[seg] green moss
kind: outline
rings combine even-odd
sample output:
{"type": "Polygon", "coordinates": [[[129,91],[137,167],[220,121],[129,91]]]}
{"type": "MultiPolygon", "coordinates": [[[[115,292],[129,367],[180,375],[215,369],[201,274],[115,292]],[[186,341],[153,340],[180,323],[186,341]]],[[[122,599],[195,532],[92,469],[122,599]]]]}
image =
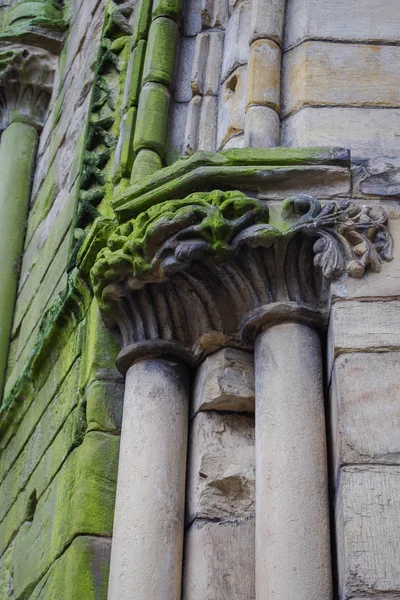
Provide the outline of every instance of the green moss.
{"type": "Polygon", "coordinates": [[[156,83],[146,83],[143,88],[140,96],[137,120],[137,124],[134,139],[134,148],[136,153],[142,149],[147,149],[155,151],[162,158],[164,154],[170,96],[168,91],[163,85],[156,83]]]}
{"type": "Polygon", "coordinates": [[[113,176],[114,182],[118,182],[123,177],[129,177],[130,175],[134,160],[133,138],[135,129],[136,117],[136,108],[131,108],[123,117],[121,124],[120,134],[114,159],[114,174],[113,176]]]}
{"type": "Polygon", "coordinates": [[[124,382],[118,383],[95,381],[90,386],[86,393],[87,413],[88,431],[95,430],[113,432],[117,432],[121,429],[124,390],[124,382]]]}
{"type": "Polygon", "coordinates": [[[159,17],[153,21],[150,27],[149,35],[143,73],[143,82],[154,82],[163,84],[170,89],[174,69],[176,48],[179,33],[177,24],[169,18],[159,17]]]}
{"type": "Polygon", "coordinates": [[[141,181],[151,174],[158,170],[162,168],[162,163],[160,158],[158,154],[151,150],[145,149],[141,149],[136,158],[131,174],[131,183],[141,181]]]}
{"type": "Polygon", "coordinates": [[[168,17],[173,20],[178,21],[179,19],[181,4],[180,0],[155,0],[153,3],[153,9],[152,13],[153,19],[157,17],[162,16],[168,17]]]}
{"type": "Polygon", "coordinates": [[[135,48],[132,52],[130,60],[128,65],[124,96],[122,106],[122,110],[125,111],[134,106],[138,106],[140,87],[141,89],[142,74],[146,47],[146,43],[144,40],[140,40],[135,48]]]}

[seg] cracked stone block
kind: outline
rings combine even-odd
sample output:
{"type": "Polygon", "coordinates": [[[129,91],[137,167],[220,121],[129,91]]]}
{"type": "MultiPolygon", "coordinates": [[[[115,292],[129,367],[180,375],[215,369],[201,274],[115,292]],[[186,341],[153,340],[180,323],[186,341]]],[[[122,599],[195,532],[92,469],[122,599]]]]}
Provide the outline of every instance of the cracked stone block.
{"type": "Polygon", "coordinates": [[[247,67],[243,66],[236,69],[226,80],[220,88],[218,118],[218,127],[217,144],[218,148],[226,147],[227,142],[232,138],[236,137],[244,133],[245,119],[245,112],[247,88],[247,67]]]}
{"type": "Polygon", "coordinates": [[[338,547],[339,588],[341,600],[347,600],[357,598],[398,598],[400,594],[400,571],[398,566],[400,551],[400,532],[397,526],[400,520],[400,467],[396,466],[344,467],[341,472],[340,485],[336,502],[336,535],[338,547]]]}
{"type": "Polygon", "coordinates": [[[230,18],[226,29],[222,67],[221,81],[224,81],[237,67],[248,63],[249,47],[249,34],[250,28],[251,6],[250,2],[244,2],[235,8],[230,18]]]}
{"type": "Polygon", "coordinates": [[[244,412],[254,412],[255,404],[254,359],[252,354],[233,348],[224,348],[206,358],[197,371],[194,387],[192,410],[193,414],[199,411],[210,410],[244,412]]]}
{"type": "Polygon", "coordinates": [[[189,523],[197,518],[212,519],[241,518],[254,516],[255,482],[254,417],[240,415],[225,415],[214,412],[198,413],[193,421],[190,435],[189,464],[187,491],[187,518],[189,523]]]}
{"type": "Polygon", "coordinates": [[[183,600],[255,600],[255,520],[251,518],[245,520],[214,523],[195,522],[190,528],[186,535],[185,546],[185,563],[183,577],[183,600]]]}

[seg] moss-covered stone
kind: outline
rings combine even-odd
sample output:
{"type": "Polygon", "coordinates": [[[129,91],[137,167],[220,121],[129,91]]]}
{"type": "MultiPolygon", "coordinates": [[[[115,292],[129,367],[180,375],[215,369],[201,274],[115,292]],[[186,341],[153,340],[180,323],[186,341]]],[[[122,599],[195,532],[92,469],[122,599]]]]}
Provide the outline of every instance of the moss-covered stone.
{"type": "Polygon", "coordinates": [[[136,108],[132,107],[124,115],[121,122],[120,135],[117,146],[114,159],[114,172],[113,176],[114,182],[118,182],[123,177],[129,177],[130,175],[134,160],[133,138],[134,134],[136,119],[136,108]]]}
{"type": "Polygon", "coordinates": [[[115,436],[97,432],[90,432],[86,436],[82,444],[72,452],[46,492],[39,501],[31,525],[26,529],[22,529],[15,538],[14,553],[14,572],[13,579],[15,597],[28,596],[55,560],[61,554],[77,535],[87,535],[110,536],[112,530],[118,458],[119,438],[115,436]]]}
{"type": "Polygon", "coordinates": [[[141,88],[143,67],[146,48],[146,41],[140,40],[132,52],[128,65],[122,107],[122,111],[124,112],[130,108],[138,105],[140,89],[141,88]]]}
{"type": "Polygon", "coordinates": [[[150,23],[151,13],[151,8],[152,4],[151,0],[141,0],[137,11],[135,11],[134,31],[132,41],[132,45],[134,48],[138,44],[139,40],[143,40],[147,39],[148,31],[150,23]]]}
{"type": "Polygon", "coordinates": [[[87,536],[80,536],[75,538],[71,545],[64,553],[51,567],[49,571],[32,592],[29,600],[104,600],[107,596],[109,567],[111,548],[111,540],[106,538],[99,538],[87,536]]]}
{"type": "Polygon", "coordinates": [[[159,17],[154,20],[150,27],[145,61],[143,71],[143,82],[154,82],[163,84],[170,89],[174,69],[176,49],[179,32],[177,24],[169,18],[159,17]]]}
{"type": "Polygon", "coordinates": [[[50,0],[19,0],[13,4],[10,11],[8,19],[10,25],[22,19],[26,19],[39,18],[51,21],[58,21],[62,19],[62,13],[59,4],[50,0]]]}
{"type": "Polygon", "coordinates": [[[143,88],[140,96],[136,129],[134,139],[134,148],[136,153],[142,149],[147,149],[155,151],[162,158],[164,154],[170,97],[168,90],[163,85],[156,83],[146,83],[143,88]]]}
{"type": "Polygon", "coordinates": [[[87,406],[87,422],[89,431],[95,430],[113,432],[119,432],[121,428],[124,391],[124,384],[100,381],[96,381],[91,384],[86,393],[85,398],[87,406]]]}
{"type": "Polygon", "coordinates": [[[153,18],[161,16],[169,17],[175,21],[178,21],[180,16],[181,4],[180,0],[155,0],[153,3],[153,9],[152,14],[153,18]]]}
{"type": "Polygon", "coordinates": [[[143,149],[139,151],[139,152],[134,163],[133,168],[131,174],[131,183],[141,181],[156,171],[162,168],[162,162],[160,157],[157,153],[152,150],[143,149]]]}

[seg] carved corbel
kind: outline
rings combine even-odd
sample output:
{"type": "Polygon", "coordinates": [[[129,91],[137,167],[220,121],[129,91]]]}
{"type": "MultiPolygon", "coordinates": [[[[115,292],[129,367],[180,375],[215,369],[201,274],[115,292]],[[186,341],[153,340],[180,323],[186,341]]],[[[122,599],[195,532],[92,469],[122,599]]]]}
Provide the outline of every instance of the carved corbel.
{"type": "Polygon", "coordinates": [[[16,121],[30,124],[40,131],[44,124],[51,95],[56,67],[56,57],[46,50],[31,46],[16,44],[5,44],[0,47],[0,131],[5,129],[10,123],[16,121]]]}
{"type": "Polygon", "coordinates": [[[345,276],[362,277],[366,269],[379,270],[382,261],[392,259],[392,241],[387,226],[387,215],[381,207],[370,208],[348,200],[322,203],[307,194],[290,198],[278,204],[251,197],[236,191],[194,193],[180,200],[162,202],[141,213],[136,217],[117,227],[110,220],[99,219],[93,228],[94,234],[81,251],[81,261],[86,254],[97,255],[89,276],[107,325],[114,330],[124,350],[120,359],[120,370],[129,365],[133,354],[146,351],[146,345],[173,344],[190,353],[195,361],[217,346],[250,344],[252,339],[240,338],[241,324],[247,315],[270,303],[293,302],[309,307],[323,315],[327,301],[327,282],[345,276]],[[100,236],[103,247],[100,251],[96,235],[100,236]]]}

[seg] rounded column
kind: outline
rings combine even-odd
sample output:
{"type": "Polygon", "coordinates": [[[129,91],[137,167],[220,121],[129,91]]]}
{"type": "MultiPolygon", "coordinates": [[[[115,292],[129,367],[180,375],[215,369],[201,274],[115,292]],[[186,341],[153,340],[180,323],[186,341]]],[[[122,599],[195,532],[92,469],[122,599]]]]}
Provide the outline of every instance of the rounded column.
{"type": "Polygon", "coordinates": [[[256,600],[331,600],[332,589],[325,417],[324,411],[323,375],[320,336],[303,309],[297,312],[295,306],[286,307],[274,314],[274,306],[270,305],[260,321],[255,346],[256,420],[256,600]]]}
{"type": "Polygon", "coordinates": [[[38,134],[35,128],[29,124],[13,122],[2,132],[0,144],[0,254],[2,258],[2,267],[0,271],[0,295],[1,299],[0,314],[0,395],[3,389],[9,344],[19,273],[19,261],[23,249],[27,210],[30,196],[33,168],[35,162],[38,134]]]}
{"type": "Polygon", "coordinates": [[[184,525],[185,493],[189,393],[189,370],[182,362],[160,358],[147,358],[134,363],[127,372],[126,380],[115,512],[108,600],[147,600],[152,599],[179,600],[181,595],[182,560],[184,525]]]}

